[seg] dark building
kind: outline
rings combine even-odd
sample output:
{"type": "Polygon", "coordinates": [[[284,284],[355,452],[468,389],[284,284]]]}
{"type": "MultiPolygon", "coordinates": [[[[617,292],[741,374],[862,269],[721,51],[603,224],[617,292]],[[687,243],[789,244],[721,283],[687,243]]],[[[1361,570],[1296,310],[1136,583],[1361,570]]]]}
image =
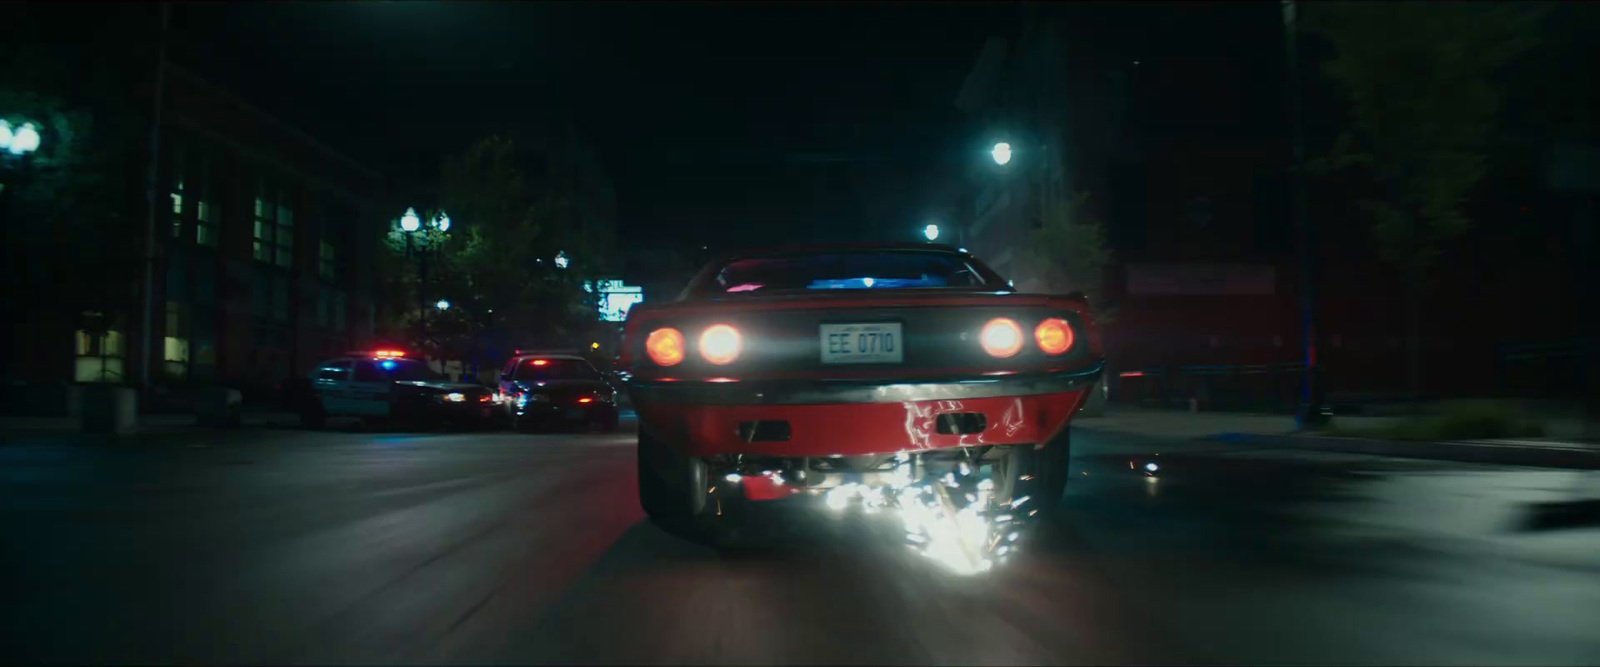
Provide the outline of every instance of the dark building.
{"type": "MultiPolygon", "coordinates": [[[[43,323],[14,330],[14,349],[28,351],[16,357],[14,377],[26,386],[58,388],[96,381],[139,385],[140,354],[149,351],[152,400],[190,386],[222,385],[263,393],[314,361],[367,343],[373,331],[373,253],[385,222],[379,206],[386,184],[378,174],[185,69],[167,65],[159,175],[151,341],[141,340],[143,299],[135,295],[109,332],[73,331],[73,324],[43,323]]],[[[130,295],[142,294],[143,275],[127,275],[130,295]]],[[[128,218],[142,225],[146,217],[142,209],[128,218]]],[[[147,84],[139,96],[149,100],[147,84]]]]}

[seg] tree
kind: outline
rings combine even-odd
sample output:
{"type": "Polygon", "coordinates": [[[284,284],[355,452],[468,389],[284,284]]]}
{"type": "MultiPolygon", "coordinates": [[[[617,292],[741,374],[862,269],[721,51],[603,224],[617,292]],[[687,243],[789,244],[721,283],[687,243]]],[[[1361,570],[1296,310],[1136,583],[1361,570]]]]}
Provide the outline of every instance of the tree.
{"type": "Polygon", "coordinates": [[[26,163],[7,170],[3,203],[7,309],[18,321],[65,322],[99,339],[112,329],[126,332],[138,301],[136,287],[127,277],[139,274],[143,252],[142,198],[139,193],[145,115],[127,94],[127,81],[134,74],[110,65],[107,73],[89,73],[93,48],[32,41],[15,41],[0,56],[0,106],[11,120],[34,122],[42,137],[40,149],[26,163]]]}
{"type": "Polygon", "coordinates": [[[1371,234],[1381,257],[1399,270],[1407,303],[1408,381],[1414,396],[1422,392],[1422,309],[1433,270],[1448,242],[1467,232],[1473,224],[1464,211],[1468,197],[1487,172],[1486,149],[1500,109],[1502,94],[1494,76],[1506,64],[1535,46],[1537,25],[1547,8],[1519,3],[1394,3],[1314,3],[1306,13],[1307,29],[1326,38],[1337,54],[1323,64],[1324,73],[1349,97],[1349,120],[1329,154],[1307,165],[1320,174],[1360,166],[1370,175],[1374,193],[1357,204],[1371,219],[1371,234]]]}
{"type": "Polygon", "coordinates": [[[447,234],[425,226],[413,239],[412,250],[425,246],[430,251],[428,286],[420,286],[414,260],[406,260],[406,234],[394,229],[383,242],[382,256],[388,330],[397,338],[410,338],[419,328],[416,317],[427,316],[429,337],[420,344],[432,353],[474,357],[524,344],[570,347],[583,344],[597,316],[593,294],[582,287],[605,273],[614,240],[608,206],[609,186],[602,176],[598,178],[570,135],[564,141],[546,142],[490,137],[445,160],[441,168],[440,203],[453,222],[447,234]],[[418,289],[426,289],[427,305],[442,297],[452,303],[447,311],[418,306],[418,289]],[[567,258],[567,268],[557,267],[557,253],[567,258]]]}
{"type": "Polygon", "coordinates": [[[1087,205],[1089,193],[1081,193],[1071,199],[1054,202],[1044,207],[1038,228],[1030,233],[1026,247],[1019,259],[1019,264],[1024,274],[1052,290],[1060,292],[1080,291],[1086,295],[1097,319],[1106,319],[1111,314],[1105,303],[1104,274],[1111,257],[1104,223],[1092,215],[1087,205]]]}

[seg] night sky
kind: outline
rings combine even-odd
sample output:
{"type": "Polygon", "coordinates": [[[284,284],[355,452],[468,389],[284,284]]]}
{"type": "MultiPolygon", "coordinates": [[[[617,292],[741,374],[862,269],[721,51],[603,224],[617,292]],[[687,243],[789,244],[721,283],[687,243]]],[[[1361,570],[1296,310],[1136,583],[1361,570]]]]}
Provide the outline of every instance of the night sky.
{"type": "Polygon", "coordinates": [[[742,238],[761,228],[811,230],[807,238],[850,235],[857,227],[915,229],[928,213],[919,181],[928,164],[972,141],[953,101],[986,36],[1014,27],[1018,9],[1011,3],[894,5],[822,4],[349,2],[179,4],[174,11],[175,60],[396,178],[403,187],[421,187],[436,173],[439,158],[491,133],[571,123],[597,150],[617,185],[619,226],[629,238],[742,238]]]}

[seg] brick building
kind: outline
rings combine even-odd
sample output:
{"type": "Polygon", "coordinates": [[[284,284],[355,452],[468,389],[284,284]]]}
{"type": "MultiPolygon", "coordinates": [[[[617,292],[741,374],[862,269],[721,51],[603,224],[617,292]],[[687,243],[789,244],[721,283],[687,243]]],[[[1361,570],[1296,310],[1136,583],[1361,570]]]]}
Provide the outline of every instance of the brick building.
{"type": "MultiPolygon", "coordinates": [[[[373,253],[385,222],[380,205],[387,184],[380,175],[181,67],[167,66],[160,163],[152,341],[141,341],[142,275],[128,275],[131,299],[111,330],[103,335],[45,323],[17,331],[15,383],[45,389],[45,396],[72,384],[95,382],[139,383],[139,354],[147,349],[152,355],[151,384],[165,391],[197,386],[222,385],[244,389],[248,394],[267,391],[318,359],[367,343],[373,333],[373,253]]],[[[43,398],[46,411],[65,403],[43,398]]],[[[131,220],[145,221],[142,208],[131,220]]]]}

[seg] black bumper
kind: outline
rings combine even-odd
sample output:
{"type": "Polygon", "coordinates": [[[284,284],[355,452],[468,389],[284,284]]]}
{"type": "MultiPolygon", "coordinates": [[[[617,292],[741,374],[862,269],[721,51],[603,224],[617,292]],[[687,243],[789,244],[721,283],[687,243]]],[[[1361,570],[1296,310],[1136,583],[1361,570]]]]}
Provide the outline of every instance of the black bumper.
{"type": "Polygon", "coordinates": [[[635,402],[698,405],[803,405],[953,400],[1065,393],[1093,387],[1103,374],[1105,361],[1098,359],[1079,368],[1056,372],[940,379],[763,380],[750,382],[656,381],[634,377],[626,388],[635,402]]]}
{"type": "Polygon", "coordinates": [[[608,403],[597,403],[581,405],[530,402],[520,408],[513,405],[512,412],[518,422],[527,423],[552,422],[584,422],[608,420],[617,417],[616,405],[608,403]]]}

